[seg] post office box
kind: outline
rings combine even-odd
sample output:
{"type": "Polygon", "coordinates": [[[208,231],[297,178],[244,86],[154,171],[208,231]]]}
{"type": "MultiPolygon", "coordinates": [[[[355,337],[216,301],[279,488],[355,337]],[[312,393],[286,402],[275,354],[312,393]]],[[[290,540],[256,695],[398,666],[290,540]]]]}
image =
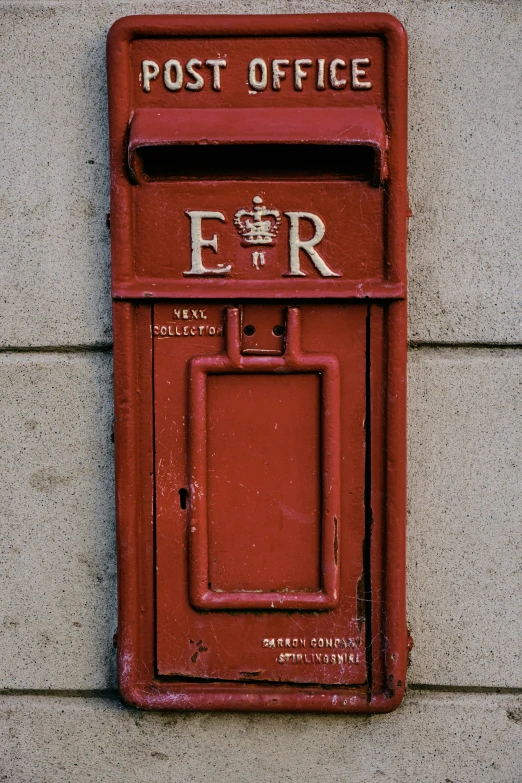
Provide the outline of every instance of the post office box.
{"type": "Polygon", "coordinates": [[[111,235],[112,241],[119,593],[119,677],[123,698],[139,707],[176,709],[302,710],[339,712],[386,711],[398,705],[404,692],[408,642],[405,618],[405,582],[406,144],[406,38],[395,18],[381,14],[340,15],[252,17],[162,16],[129,17],[114,24],[108,42],[111,161],[111,235]]]}

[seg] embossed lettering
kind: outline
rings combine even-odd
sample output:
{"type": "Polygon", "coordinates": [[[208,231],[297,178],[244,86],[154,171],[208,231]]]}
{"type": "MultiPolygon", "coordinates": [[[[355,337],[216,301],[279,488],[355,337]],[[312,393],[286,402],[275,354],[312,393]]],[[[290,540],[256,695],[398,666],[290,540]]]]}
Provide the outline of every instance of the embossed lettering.
{"type": "Polygon", "coordinates": [[[372,82],[368,81],[361,81],[360,77],[365,77],[366,73],[365,69],[359,69],[360,65],[367,67],[371,64],[369,58],[358,58],[351,61],[352,77],[352,88],[358,90],[368,90],[372,88],[372,82]]]}
{"type": "MultiPolygon", "coordinates": [[[[372,64],[368,57],[353,58],[350,62],[338,56],[329,61],[324,58],[301,57],[296,59],[284,58],[276,58],[269,63],[261,57],[255,57],[247,65],[247,85],[251,94],[266,90],[269,83],[269,66],[271,71],[271,87],[276,93],[286,88],[301,92],[305,87],[303,83],[308,79],[312,88],[315,70],[315,89],[324,90],[328,87],[333,90],[343,90],[348,86],[353,90],[371,90],[374,84],[367,78],[366,69],[372,64]],[[342,71],[350,67],[351,76],[349,80],[342,75],[342,71]],[[287,68],[293,68],[293,79],[287,79],[287,68]]],[[[227,66],[227,60],[218,56],[202,59],[193,56],[186,63],[174,58],[166,60],[163,64],[163,84],[168,92],[178,92],[184,85],[186,90],[196,93],[206,88],[216,91],[222,91],[221,74],[227,66]],[[200,72],[204,65],[210,70],[209,78],[200,72]]],[[[143,59],[139,73],[139,81],[145,93],[151,93],[151,82],[157,80],[161,67],[159,63],[151,59],[143,59]]]]}
{"type": "Polygon", "coordinates": [[[255,58],[249,63],[248,72],[248,82],[250,87],[255,91],[262,91],[266,89],[268,82],[268,70],[266,62],[261,58],[255,58]]]}
{"type": "Polygon", "coordinates": [[[186,72],[193,78],[194,82],[186,82],[185,89],[193,91],[198,91],[202,89],[204,85],[204,79],[198,71],[203,65],[202,61],[195,58],[193,58],[186,63],[186,72]]]}
{"type": "Polygon", "coordinates": [[[218,241],[216,233],[209,239],[204,239],[202,235],[202,219],[216,219],[226,223],[225,218],[221,212],[213,211],[187,211],[191,224],[191,269],[183,272],[184,276],[209,274],[216,275],[225,275],[230,273],[231,269],[230,265],[225,266],[222,264],[215,268],[208,268],[204,266],[202,258],[202,248],[211,248],[216,254],[218,251],[218,241]]]}
{"type": "Polygon", "coordinates": [[[212,68],[213,72],[213,76],[212,87],[215,91],[221,91],[220,69],[226,67],[226,60],[222,59],[209,59],[205,61],[205,65],[212,68]]]}
{"type": "Polygon", "coordinates": [[[303,250],[308,256],[312,263],[323,277],[340,277],[341,275],[330,269],[314,247],[323,239],[325,232],[325,224],[317,215],[307,212],[293,212],[283,212],[290,219],[289,244],[289,262],[290,270],[288,276],[306,276],[306,273],[301,270],[300,261],[300,250],[303,250]],[[300,237],[300,221],[304,219],[311,222],[315,229],[314,235],[309,239],[305,240],[300,237]]]}
{"type": "Polygon", "coordinates": [[[144,91],[148,93],[151,89],[150,84],[151,81],[156,79],[159,74],[159,65],[155,62],[151,60],[143,60],[142,65],[141,79],[143,88],[144,91]]]}
{"type": "Polygon", "coordinates": [[[175,91],[181,89],[183,81],[183,73],[181,63],[175,59],[169,59],[164,66],[164,83],[168,90],[175,91]],[[172,78],[173,70],[176,74],[175,79],[172,78]]]}

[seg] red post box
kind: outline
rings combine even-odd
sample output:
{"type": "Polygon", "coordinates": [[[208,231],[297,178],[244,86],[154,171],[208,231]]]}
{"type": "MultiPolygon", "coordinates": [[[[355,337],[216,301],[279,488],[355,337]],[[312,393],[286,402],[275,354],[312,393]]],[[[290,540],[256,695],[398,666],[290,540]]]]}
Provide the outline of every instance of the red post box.
{"type": "Polygon", "coordinates": [[[406,122],[406,37],[400,22],[384,13],[305,16],[137,16],[118,20],[109,34],[108,57],[112,188],[111,193],[119,592],[119,678],[124,700],[143,708],[379,712],[396,708],[404,692],[407,655],[405,608],[406,122]]]}

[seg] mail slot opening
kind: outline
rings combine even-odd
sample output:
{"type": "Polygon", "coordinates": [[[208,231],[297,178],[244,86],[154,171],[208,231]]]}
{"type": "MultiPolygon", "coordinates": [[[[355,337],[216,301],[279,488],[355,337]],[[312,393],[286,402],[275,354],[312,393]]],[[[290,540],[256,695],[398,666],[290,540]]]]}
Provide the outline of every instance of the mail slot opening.
{"type": "Polygon", "coordinates": [[[376,157],[374,148],[368,145],[352,144],[250,144],[213,144],[203,145],[179,144],[142,146],[135,151],[137,176],[149,180],[192,179],[198,180],[231,179],[305,179],[372,180],[376,170],[376,157]]]}

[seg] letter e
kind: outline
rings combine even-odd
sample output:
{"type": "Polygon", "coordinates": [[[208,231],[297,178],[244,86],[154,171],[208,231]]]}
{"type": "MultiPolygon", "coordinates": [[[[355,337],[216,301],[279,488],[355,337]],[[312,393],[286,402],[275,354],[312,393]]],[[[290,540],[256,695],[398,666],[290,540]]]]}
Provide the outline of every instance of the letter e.
{"type": "Polygon", "coordinates": [[[371,63],[369,58],[358,58],[351,61],[352,83],[352,89],[357,90],[368,90],[372,88],[372,81],[361,81],[359,77],[366,77],[366,70],[359,68],[359,66],[369,67],[371,63]]]}
{"type": "Polygon", "coordinates": [[[214,268],[208,268],[203,265],[202,254],[202,248],[210,248],[217,254],[218,241],[216,233],[209,239],[204,239],[202,235],[202,219],[216,219],[225,222],[225,218],[222,213],[214,211],[188,211],[185,213],[189,216],[191,223],[191,270],[182,272],[185,276],[210,274],[217,275],[223,275],[227,274],[232,270],[230,265],[214,268]]]}

